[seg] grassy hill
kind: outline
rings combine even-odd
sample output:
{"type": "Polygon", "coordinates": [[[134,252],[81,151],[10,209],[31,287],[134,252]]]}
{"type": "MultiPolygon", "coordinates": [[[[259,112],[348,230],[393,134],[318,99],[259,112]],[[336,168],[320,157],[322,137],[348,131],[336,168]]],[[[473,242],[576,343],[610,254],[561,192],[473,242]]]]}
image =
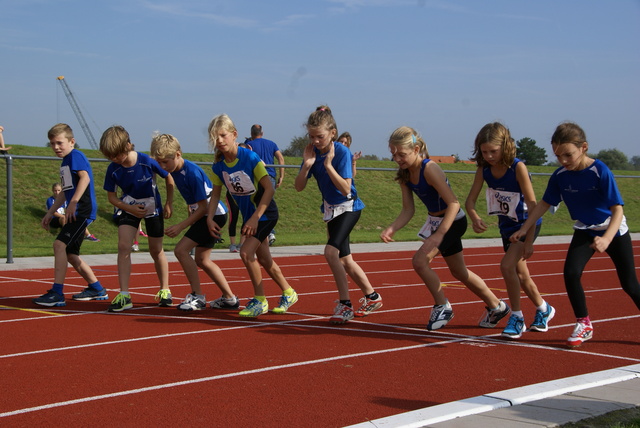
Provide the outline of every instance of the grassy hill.
{"type": "MultiPolygon", "coordinates": [[[[45,212],[45,200],[51,193],[51,185],[58,180],[59,161],[48,147],[16,146],[11,151],[12,156],[44,156],[53,158],[49,160],[13,159],[13,257],[39,256],[52,255],[52,245],[55,235],[41,228],[40,222],[45,212]]],[[[356,181],[358,191],[366,207],[356,228],[351,236],[353,242],[378,242],[380,232],[394,220],[400,211],[401,197],[395,178],[395,163],[388,161],[371,161],[359,160],[356,181]],[[389,168],[393,171],[373,171],[366,168],[389,168]]],[[[293,184],[301,158],[286,158],[287,165],[296,166],[286,169],[284,185],[276,193],[276,200],[280,210],[280,218],[277,228],[277,245],[319,244],[326,242],[326,229],[319,210],[321,199],[315,180],[311,179],[305,191],[297,193],[293,184]]],[[[102,186],[107,165],[99,151],[82,149],[92,162],[99,207],[98,218],[89,228],[101,241],[96,243],[84,242],[82,249],[83,254],[117,253],[117,236],[116,227],[112,221],[112,207],[108,202],[102,186]]],[[[625,202],[625,212],[629,226],[634,233],[640,231],[640,180],[636,178],[619,178],[618,183],[625,202]]],[[[441,165],[445,171],[459,171],[447,174],[452,187],[463,205],[472,182],[475,166],[462,164],[441,165]]],[[[545,214],[541,235],[571,234],[572,229],[567,210],[563,207],[555,215],[545,214]]],[[[396,240],[417,240],[416,233],[425,221],[426,211],[417,204],[417,213],[410,224],[396,235],[396,240]]],[[[6,229],[6,203],[2,203],[0,218],[0,258],[7,258],[6,229]]],[[[490,238],[499,236],[496,217],[483,216],[488,223],[495,226],[480,236],[469,229],[464,238],[490,238]]],[[[173,218],[167,221],[167,225],[174,224],[186,215],[186,205],[176,191],[173,218]]],[[[3,178],[0,187],[0,200],[6,201],[7,195],[6,176],[6,160],[0,155],[0,173],[3,178]]],[[[549,176],[534,175],[533,182],[537,197],[541,197],[549,176]]],[[[212,154],[186,154],[185,158],[197,162],[212,162],[212,154]]],[[[551,173],[555,167],[530,167],[532,173],[551,173]]],[[[165,249],[170,252],[179,238],[165,238],[165,249]]],[[[486,206],[482,197],[478,202],[479,213],[486,212],[486,206]]],[[[148,251],[144,238],[140,243],[141,251],[148,251]]],[[[615,171],[616,175],[632,175],[630,171],[615,171]]],[[[206,172],[210,173],[210,165],[201,165],[206,172]]],[[[225,232],[226,245],[229,240],[225,232]]]]}

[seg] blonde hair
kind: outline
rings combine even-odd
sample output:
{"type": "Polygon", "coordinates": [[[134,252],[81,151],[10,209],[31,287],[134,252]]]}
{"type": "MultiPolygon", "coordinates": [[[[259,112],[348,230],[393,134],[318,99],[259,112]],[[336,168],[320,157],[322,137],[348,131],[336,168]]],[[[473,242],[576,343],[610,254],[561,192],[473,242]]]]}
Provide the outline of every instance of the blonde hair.
{"type": "Polygon", "coordinates": [[[176,153],[182,150],[179,141],[172,134],[155,134],[152,139],[150,149],[150,156],[155,159],[175,159],[176,153]]]}
{"type": "Polygon", "coordinates": [[[345,140],[346,138],[346,144],[343,144],[347,147],[350,148],[350,147],[352,143],[352,138],[349,132],[344,132],[335,140],[338,141],[339,141],[344,138],[345,140]]]}
{"type": "MultiPolygon", "coordinates": [[[[427,147],[425,142],[418,132],[412,128],[407,126],[403,126],[396,129],[389,138],[389,148],[395,148],[395,151],[403,148],[407,148],[414,151],[417,146],[419,148],[418,153],[424,158],[428,159],[429,155],[427,147]]],[[[399,168],[395,180],[403,184],[409,182],[409,171],[401,168],[399,168]]]]}
{"type": "Polygon", "coordinates": [[[59,123],[50,128],[48,132],[48,139],[50,140],[63,133],[65,137],[70,140],[74,138],[73,132],[71,128],[68,124],[63,123],[59,123]]]}
{"type": "Polygon", "coordinates": [[[481,151],[481,145],[486,143],[501,146],[502,148],[502,157],[501,164],[508,167],[512,164],[516,156],[516,146],[508,128],[499,122],[493,122],[485,125],[478,133],[475,140],[473,153],[474,159],[479,167],[485,167],[489,165],[484,158],[481,151]]]}
{"type": "Polygon", "coordinates": [[[54,188],[60,187],[61,191],[62,189],[61,184],[56,182],[57,183],[53,183],[51,189],[52,191],[56,189],[54,188]]]}
{"type": "Polygon", "coordinates": [[[576,147],[581,148],[585,143],[588,146],[586,135],[583,129],[575,123],[571,122],[564,122],[558,125],[551,139],[551,143],[557,145],[570,143],[575,145],[576,147]]]}
{"type": "Polygon", "coordinates": [[[305,125],[307,129],[311,128],[315,128],[326,127],[330,131],[335,131],[331,141],[336,141],[335,136],[338,135],[338,130],[336,122],[329,107],[325,105],[322,105],[317,107],[315,111],[311,113],[305,125]]]}
{"type": "Polygon", "coordinates": [[[106,158],[111,159],[124,153],[128,153],[132,148],[129,135],[125,128],[119,125],[115,125],[105,130],[100,139],[100,151],[106,158]]]}
{"type": "Polygon", "coordinates": [[[214,152],[215,158],[214,156],[215,162],[221,161],[223,157],[222,153],[218,152],[216,149],[215,142],[217,138],[219,132],[222,130],[229,132],[237,132],[237,129],[235,125],[228,115],[224,114],[220,114],[212,119],[208,127],[209,145],[210,150],[214,152]]]}

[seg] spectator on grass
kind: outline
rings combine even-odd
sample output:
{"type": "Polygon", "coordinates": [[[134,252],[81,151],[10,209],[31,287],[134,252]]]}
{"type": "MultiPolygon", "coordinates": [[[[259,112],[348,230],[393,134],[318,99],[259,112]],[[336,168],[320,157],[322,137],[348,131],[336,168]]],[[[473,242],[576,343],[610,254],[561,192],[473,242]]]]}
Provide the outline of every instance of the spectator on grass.
{"type": "MultiPolygon", "coordinates": [[[[352,142],[352,138],[349,132],[344,132],[338,137],[337,141],[345,146],[350,149],[352,142]]],[[[359,151],[352,154],[351,162],[353,171],[353,177],[355,178],[357,172],[356,169],[356,162],[360,158],[363,152],[359,151]]]]}

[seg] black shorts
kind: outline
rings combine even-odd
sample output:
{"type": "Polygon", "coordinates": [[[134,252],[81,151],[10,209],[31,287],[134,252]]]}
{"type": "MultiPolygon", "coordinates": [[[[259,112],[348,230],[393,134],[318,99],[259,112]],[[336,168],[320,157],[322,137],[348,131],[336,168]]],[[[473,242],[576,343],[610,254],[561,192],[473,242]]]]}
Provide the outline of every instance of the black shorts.
{"type": "Polygon", "coordinates": [[[93,221],[85,218],[76,218],[76,221],[68,222],[63,226],[56,239],[62,242],[66,245],[66,253],[78,255],[80,254],[80,248],[84,240],[85,231],[88,226],[93,221]]]}
{"type": "Polygon", "coordinates": [[[351,254],[350,249],[350,233],[358,222],[361,215],[361,210],[353,212],[344,212],[327,223],[327,227],[329,238],[327,244],[336,248],[339,250],[339,257],[342,258],[351,254]]]}
{"type": "MultiPolygon", "coordinates": [[[[187,230],[184,236],[190,239],[196,243],[198,247],[209,248],[213,248],[216,240],[209,232],[207,224],[207,217],[203,216],[187,230]]],[[[227,220],[227,214],[220,215],[215,215],[213,219],[216,224],[222,228],[225,224],[227,220]]]]}
{"type": "MultiPolygon", "coordinates": [[[[145,228],[146,232],[149,237],[160,238],[164,236],[164,218],[161,216],[156,216],[152,217],[144,218],[145,224],[145,228]]],[[[131,226],[138,229],[142,219],[134,216],[124,211],[119,217],[117,221],[118,226],[127,225],[131,226]]]]}
{"type": "Polygon", "coordinates": [[[271,220],[267,220],[259,221],[256,233],[253,236],[261,242],[263,242],[268,236],[275,227],[279,219],[273,219],[271,220]]]}
{"type": "MultiPolygon", "coordinates": [[[[504,251],[507,252],[511,244],[509,238],[511,235],[507,236],[501,235],[503,246],[504,251]]],[[[534,235],[534,243],[537,238],[541,229],[541,224],[537,224],[535,228],[534,235]]],[[[525,242],[526,238],[526,235],[520,239],[520,242],[525,242]]],[[[515,230],[514,232],[511,233],[515,233],[515,230]]]]}
{"type": "Polygon", "coordinates": [[[463,250],[462,241],[462,237],[466,231],[468,226],[466,215],[463,217],[454,221],[448,231],[444,236],[442,241],[438,248],[442,256],[445,257],[455,255],[463,250]]]}
{"type": "Polygon", "coordinates": [[[61,218],[57,217],[54,216],[49,223],[49,227],[57,229],[57,228],[61,228],[60,219],[61,218]]]}

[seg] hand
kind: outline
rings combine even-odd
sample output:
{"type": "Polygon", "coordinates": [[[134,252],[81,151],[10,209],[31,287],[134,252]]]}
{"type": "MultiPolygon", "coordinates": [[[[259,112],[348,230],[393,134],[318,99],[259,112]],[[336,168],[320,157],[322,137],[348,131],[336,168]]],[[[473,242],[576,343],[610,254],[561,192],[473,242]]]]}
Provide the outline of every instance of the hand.
{"type": "Polygon", "coordinates": [[[308,163],[312,164],[315,162],[316,156],[313,144],[309,143],[305,148],[304,152],[303,153],[303,163],[308,164],[308,163]]]}
{"type": "Polygon", "coordinates": [[[140,204],[135,204],[137,205],[130,205],[131,211],[127,211],[134,216],[138,218],[145,218],[147,214],[147,211],[144,205],[140,204]]]}
{"type": "Polygon", "coordinates": [[[166,203],[164,206],[163,211],[163,215],[165,219],[170,219],[173,213],[172,210],[172,204],[166,203]]]}
{"type": "Polygon", "coordinates": [[[335,156],[335,147],[333,142],[332,141],[329,145],[329,150],[325,155],[324,162],[325,168],[331,166],[332,161],[335,156]]]}
{"type": "Polygon", "coordinates": [[[221,230],[219,225],[207,216],[207,222],[209,233],[215,238],[220,239],[221,237],[220,230],[221,230]]]}
{"type": "Polygon", "coordinates": [[[511,241],[509,242],[515,243],[519,242],[524,235],[525,237],[526,231],[522,231],[522,229],[520,229],[520,230],[512,234],[509,239],[511,241]]]}
{"type": "Polygon", "coordinates": [[[482,233],[486,231],[487,230],[487,226],[481,218],[477,218],[479,219],[473,221],[472,223],[472,227],[475,233],[482,233]]]}
{"type": "Polygon", "coordinates": [[[424,252],[427,256],[442,243],[442,239],[443,237],[439,234],[432,234],[424,241],[422,246],[420,247],[418,251],[424,252]]]}
{"type": "Polygon", "coordinates": [[[605,252],[609,245],[611,241],[611,240],[604,238],[605,237],[596,236],[593,241],[589,248],[591,248],[600,253],[605,252]]]}
{"type": "Polygon", "coordinates": [[[387,227],[380,235],[381,240],[386,243],[392,242],[396,242],[392,238],[394,234],[394,231],[390,228],[392,227],[387,227]]]}
{"type": "Polygon", "coordinates": [[[254,214],[243,226],[241,232],[242,235],[249,236],[254,236],[257,231],[258,224],[258,220],[254,214]]]}
{"type": "Polygon", "coordinates": [[[355,153],[354,152],[353,159],[354,162],[361,158],[362,154],[362,151],[359,151],[355,153]]]}
{"type": "Polygon", "coordinates": [[[183,229],[179,224],[177,224],[169,227],[165,229],[165,235],[172,238],[178,236],[183,229]]]}
{"type": "Polygon", "coordinates": [[[47,213],[43,218],[41,222],[41,226],[46,230],[49,231],[50,229],[50,222],[53,216],[47,213]]]}
{"type": "Polygon", "coordinates": [[[70,201],[67,207],[65,212],[66,222],[68,223],[72,222],[76,219],[76,215],[75,214],[77,206],[77,202],[73,201],[70,201]]]}

